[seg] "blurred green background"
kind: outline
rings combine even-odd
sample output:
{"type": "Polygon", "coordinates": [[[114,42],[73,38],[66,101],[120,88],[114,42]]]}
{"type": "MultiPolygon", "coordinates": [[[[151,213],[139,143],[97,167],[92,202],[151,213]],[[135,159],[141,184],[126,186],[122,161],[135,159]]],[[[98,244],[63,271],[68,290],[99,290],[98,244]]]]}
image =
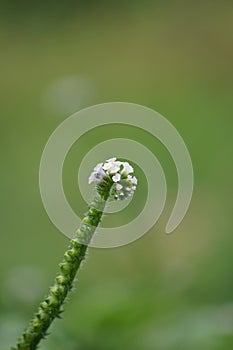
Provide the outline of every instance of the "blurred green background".
{"type": "MultiPolygon", "coordinates": [[[[0,314],[0,349],[5,350],[14,344],[53,279],[68,241],[51,223],[42,205],[38,183],[39,162],[45,143],[54,129],[73,112],[93,104],[112,101],[127,101],[145,105],[158,111],[173,123],[183,137],[192,157],[195,177],[195,188],[190,208],[184,220],[172,235],[166,237],[164,229],[175,199],[177,180],[174,164],[163,146],[144,133],[123,127],[94,130],[86,134],[75,147],[83,154],[95,144],[109,137],[130,135],[152,149],[162,163],[168,182],[168,197],[164,213],[154,228],[138,241],[124,247],[113,249],[90,249],[88,258],[78,277],[77,288],[66,308],[63,321],[55,321],[50,338],[40,346],[42,350],[66,349],[71,350],[113,350],[121,348],[139,350],[179,350],[183,349],[222,350],[233,348],[233,285],[232,190],[233,34],[233,3],[229,1],[96,1],[76,2],[71,0],[54,2],[2,1],[0,5],[1,78],[0,83],[1,115],[1,157],[0,190],[1,195],[0,314]]],[[[64,170],[64,180],[67,196],[77,212],[86,208],[79,202],[75,174],[77,163],[72,167],[72,155],[64,170]]]]}

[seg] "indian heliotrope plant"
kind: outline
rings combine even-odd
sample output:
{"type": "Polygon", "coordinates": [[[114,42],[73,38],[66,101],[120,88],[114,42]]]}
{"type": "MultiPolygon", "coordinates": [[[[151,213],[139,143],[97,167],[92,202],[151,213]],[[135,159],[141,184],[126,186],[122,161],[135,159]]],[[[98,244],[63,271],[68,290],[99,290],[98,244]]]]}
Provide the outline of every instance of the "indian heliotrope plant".
{"type": "Polygon", "coordinates": [[[99,163],[94,169],[89,178],[89,184],[96,183],[96,190],[94,198],[90,204],[87,213],[84,217],[79,228],[76,233],[75,237],[71,240],[68,248],[64,254],[64,259],[59,265],[59,272],[56,277],[54,284],[49,290],[47,297],[41,302],[37,311],[22,335],[17,344],[12,350],[32,350],[36,349],[41,340],[46,337],[48,329],[55,318],[60,318],[63,311],[63,306],[69,293],[72,289],[76,274],[82,262],[85,258],[87,248],[95,232],[97,226],[99,225],[103,215],[105,206],[108,200],[123,200],[128,198],[133,195],[137,185],[137,179],[134,175],[134,168],[127,162],[121,162],[115,158],[111,158],[104,163],[99,163]]]}

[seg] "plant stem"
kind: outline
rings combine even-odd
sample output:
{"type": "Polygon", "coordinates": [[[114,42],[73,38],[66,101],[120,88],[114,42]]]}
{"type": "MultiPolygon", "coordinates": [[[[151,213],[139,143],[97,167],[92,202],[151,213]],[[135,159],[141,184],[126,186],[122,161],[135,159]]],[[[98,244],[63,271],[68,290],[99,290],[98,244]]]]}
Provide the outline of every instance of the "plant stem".
{"type": "Polygon", "coordinates": [[[105,193],[100,196],[97,192],[92,203],[90,204],[89,209],[86,215],[83,219],[77,233],[77,237],[71,240],[68,248],[64,255],[64,260],[59,265],[60,270],[58,275],[57,275],[53,286],[49,290],[48,296],[45,299],[40,305],[36,313],[23,333],[16,346],[11,350],[32,350],[36,349],[41,340],[46,337],[48,328],[55,318],[61,318],[60,316],[63,310],[63,306],[68,294],[72,289],[76,274],[81,264],[85,257],[87,249],[87,245],[93,236],[96,228],[99,224],[103,215],[103,211],[111,189],[111,185],[109,182],[109,186],[105,187],[105,193]]]}

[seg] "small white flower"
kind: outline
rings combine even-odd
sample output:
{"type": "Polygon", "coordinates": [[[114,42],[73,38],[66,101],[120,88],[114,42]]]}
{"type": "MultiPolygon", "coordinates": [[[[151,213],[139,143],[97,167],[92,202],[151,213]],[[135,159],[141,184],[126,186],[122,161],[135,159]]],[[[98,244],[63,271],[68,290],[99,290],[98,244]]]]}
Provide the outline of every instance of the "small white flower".
{"type": "Polygon", "coordinates": [[[128,175],[129,173],[133,173],[134,171],[133,167],[127,162],[123,162],[122,165],[123,165],[122,174],[128,175]]]}
{"type": "Polygon", "coordinates": [[[93,182],[97,182],[96,183],[98,182],[96,176],[97,175],[93,172],[90,176],[88,182],[89,184],[93,182]]]}
{"type": "Polygon", "coordinates": [[[110,174],[116,174],[120,169],[120,162],[116,161],[118,162],[113,161],[115,162],[106,162],[103,167],[103,169],[107,171],[110,174]]]}
{"type": "Polygon", "coordinates": [[[115,182],[119,182],[121,178],[121,175],[118,173],[116,173],[112,178],[113,181],[115,182]]]}
{"type": "Polygon", "coordinates": [[[107,162],[103,165],[103,169],[107,171],[110,169],[111,169],[112,165],[112,163],[108,162],[107,162]]]}
{"type": "Polygon", "coordinates": [[[132,181],[133,184],[137,185],[137,181],[138,182],[136,177],[134,176],[131,181],[132,181]]]}
{"type": "Polygon", "coordinates": [[[118,165],[116,161],[115,163],[113,163],[111,168],[110,171],[111,174],[115,174],[120,170],[120,166],[119,163],[118,165]]]}
{"type": "Polygon", "coordinates": [[[106,174],[103,169],[102,167],[103,163],[98,163],[100,164],[97,164],[90,176],[88,181],[89,183],[89,184],[93,182],[97,183],[101,182],[104,176],[106,176],[106,174]]]}
{"type": "Polygon", "coordinates": [[[102,181],[105,174],[103,175],[98,174],[93,172],[90,176],[88,182],[89,184],[93,182],[98,183],[100,183],[102,181]]]}
{"type": "Polygon", "coordinates": [[[91,184],[93,182],[95,182],[95,178],[96,180],[94,173],[91,173],[90,177],[89,175],[88,183],[91,184]]]}
{"type": "Polygon", "coordinates": [[[116,186],[116,190],[119,191],[124,187],[120,184],[117,184],[116,186]]]}
{"type": "Polygon", "coordinates": [[[132,190],[135,191],[136,190],[136,186],[132,186],[132,190]]]}
{"type": "Polygon", "coordinates": [[[97,173],[101,170],[102,170],[103,163],[99,163],[95,166],[94,171],[94,172],[98,172],[97,173]]]}

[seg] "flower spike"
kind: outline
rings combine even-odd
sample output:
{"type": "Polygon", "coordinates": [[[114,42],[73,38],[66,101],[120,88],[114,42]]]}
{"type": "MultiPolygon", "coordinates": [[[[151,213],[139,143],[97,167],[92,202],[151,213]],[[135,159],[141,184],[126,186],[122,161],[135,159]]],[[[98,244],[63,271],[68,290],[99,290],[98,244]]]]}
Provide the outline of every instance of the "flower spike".
{"type": "Polygon", "coordinates": [[[89,184],[95,183],[97,192],[89,206],[89,210],[84,217],[76,233],[76,237],[70,241],[70,245],[64,254],[64,259],[59,265],[59,271],[55,279],[54,284],[49,290],[47,297],[42,301],[28,326],[18,341],[17,345],[11,350],[35,350],[42,339],[46,338],[48,329],[55,318],[60,318],[63,311],[63,307],[68,295],[72,290],[76,274],[80,267],[86,256],[87,247],[91,240],[95,232],[96,228],[100,223],[103,215],[106,203],[109,199],[118,200],[126,199],[134,194],[137,184],[137,179],[134,175],[134,168],[127,162],[123,162],[119,161],[115,158],[111,158],[104,163],[100,163],[96,165],[88,180],[89,184]]]}

